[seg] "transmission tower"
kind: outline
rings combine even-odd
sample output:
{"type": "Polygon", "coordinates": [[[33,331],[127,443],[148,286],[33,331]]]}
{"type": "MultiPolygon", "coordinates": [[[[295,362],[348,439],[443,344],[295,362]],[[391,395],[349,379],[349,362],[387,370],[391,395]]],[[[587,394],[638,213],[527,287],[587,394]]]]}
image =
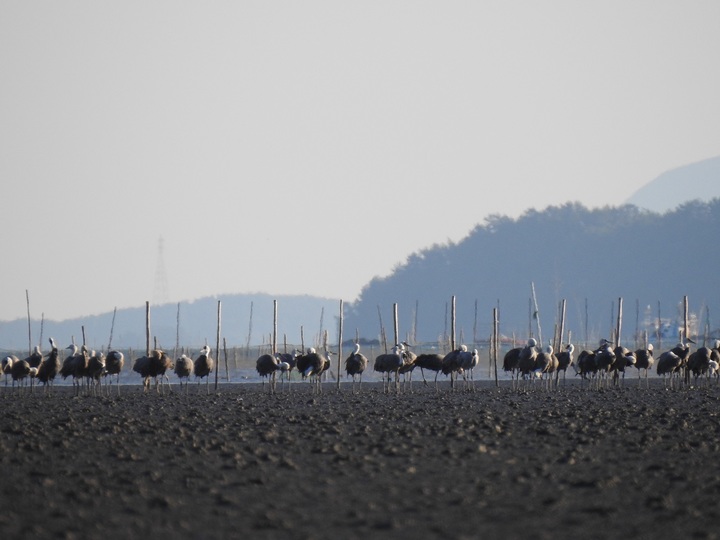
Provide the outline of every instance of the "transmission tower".
{"type": "Polygon", "coordinates": [[[158,253],[156,266],[153,302],[157,305],[164,304],[169,302],[169,297],[167,277],[164,260],[164,239],[160,236],[158,242],[158,253]]]}

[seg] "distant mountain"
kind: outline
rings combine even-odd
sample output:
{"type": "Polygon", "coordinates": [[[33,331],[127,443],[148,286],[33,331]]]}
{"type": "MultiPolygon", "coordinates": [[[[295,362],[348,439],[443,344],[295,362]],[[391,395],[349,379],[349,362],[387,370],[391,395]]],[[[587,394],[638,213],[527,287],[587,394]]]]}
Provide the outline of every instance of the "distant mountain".
{"type": "Polygon", "coordinates": [[[457,339],[467,343],[488,338],[492,330],[492,309],[499,307],[500,333],[525,339],[538,320],[531,317],[531,282],[535,287],[544,341],[552,337],[561,300],[566,299],[566,329],[571,331],[574,340],[610,338],[619,298],[623,298],[625,323],[622,335],[629,340],[637,331],[648,330],[653,335],[659,302],[662,318],[676,322],[681,313],[679,306],[686,294],[695,318],[695,332],[702,332],[708,313],[714,330],[720,320],[720,288],[716,285],[720,254],[714,247],[720,234],[720,198],[709,203],[689,202],[666,214],[643,211],[632,205],[590,210],[574,202],[540,211],[530,210],[517,219],[493,215],[457,244],[441,245],[413,254],[389,276],[370,281],[344,318],[346,328],[358,328],[363,337],[380,335],[380,316],[389,341],[393,339],[393,303],[398,303],[399,337],[431,342],[449,333],[449,309],[452,296],[456,298],[457,339]]]}
{"type": "MultiPolygon", "coordinates": [[[[331,337],[336,335],[339,300],[304,296],[273,296],[267,294],[235,295],[208,297],[180,304],[178,328],[178,303],[150,307],[150,326],[152,341],[156,338],[160,347],[171,350],[178,339],[181,347],[201,348],[206,342],[214,349],[217,341],[217,321],[218,301],[221,301],[221,340],[226,337],[227,347],[246,346],[249,337],[251,346],[269,343],[273,330],[273,301],[278,300],[278,346],[281,351],[285,335],[291,345],[300,344],[302,326],[305,345],[315,345],[327,328],[331,337]]],[[[42,350],[48,350],[48,338],[52,337],[64,347],[70,344],[73,337],[76,343],[82,343],[82,331],[84,327],[88,347],[100,350],[107,346],[112,326],[113,312],[63,321],[44,321],[42,350]]],[[[146,341],[145,306],[118,310],[116,316],[112,342],[113,347],[144,350],[146,341]]],[[[28,320],[19,319],[11,322],[0,322],[0,348],[12,350],[26,350],[28,346],[28,320]]],[[[40,335],[40,321],[34,319],[31,323],[33,344],[38,342],[40,335]]]]}
{"type": "Polygon", "coordinates": [[[687,201],[698,200],[705,202],[720,196],[720,157],[716,157],[667,171],[635,192],[626,202],[642,208],[658,212],[666,212],[687,201]]]}

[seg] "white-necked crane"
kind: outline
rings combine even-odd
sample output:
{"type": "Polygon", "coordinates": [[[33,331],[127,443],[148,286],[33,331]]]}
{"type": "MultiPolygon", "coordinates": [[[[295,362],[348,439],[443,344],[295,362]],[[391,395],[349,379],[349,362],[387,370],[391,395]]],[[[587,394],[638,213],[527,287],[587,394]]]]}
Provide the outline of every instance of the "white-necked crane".
{"type": "Polygon", "coordinates": [[[47,356],[42,361],[38,369],[38,381],[44,384],[46,392],[54,386],[54,380],[59,373],[62,367],[62,362],[60,361],[58,348],[53,338],[49,338],[51,349],[47,356]]]}
{"type": "Polygon", "coordinates": [[[396,344],[393,348],[391,353],[387,353],[379,355],[375,358],[374,365],[374,370],[380,372],[383,378],[383,388],[384,392],[389,392],[391,374],[395,372],[395,384],[396,392],[399,392],[400,388],[399,383],[399,369],[403,366],[404,362],[401,345],[396,344]],[[385,383],[385,374],[387,374],[387,386],[385,383]]]}
{"type": "Polygon", "coordinates": [[[59,374],[65,379],[72,376],[72,381],[76,396],[79,395],[82,383],[85,376],[89,358],[89,353],[85,345],[78,353],[78,347],[74,343],[65,348],[72,352],[64,360],[59,374]]]}
{"type": "Polygon", "coordinates": [[[573,344],[567,344],[564,351],[559,352],[555,355],[558,362],[558,366],[556,372],[556,386],[559,385],[559,374],[561,370],[563,373],[563,385],[565,382],[567,369],[572,366],[574,369],[575,367],[574,352],[575,348],[573,344]]]}
{"type": "Polygon", "coordinates": [[[360,352],[360,344],[356,342],[354,350],[345,360],[345,367],[347,376],[352,378],[352,390],[355,391],[355,386],[356,378],[359,378],[359,384],[362,385],[362,375],[368,364],[368,358],[360,352]]]}
{"type": "Polygon", "coordinates": [[[109,394],[113,376],[115,376],[118,396],[120,393],[120,386],[119,384],[120,374],[124,366],[124,355],[121,351],[115,350],[110,350],[106,357],[106,373],[109,378],[108,389],[108,396],[109,394]]]}
{"type": "Polygon", "coordinates": [[[466,345],[462,345],[460,354],[459,355],[459,362],[463,378],[466,388],[470,387],[471,391],[475,391],[474,376],[474,369],[479,363],[479,354],[476,348],[469,352],[466,345]]]}
{"type": "Polygon", "coordinates": [[[19,360],[17,356],[13,355],[6,355],[2,360],[1,367],[2,365],[2,372],[5,376],[5,386],[8,386],[8,380],[11,376],[12,367],[13,363],[19,360]]]}
{"type": "Polygon", "coordinates": [[[199,385],[202,378],[206,377],[206,386],[207,394],[209,395],[209,377],[215,368],[215,360],[210,356],[211,348],[206,344],[202,349],[199,355],[194,362],[194,374],[198,381],[198,392],[199,390],[199,385]]]}
{"type": "Polygon", "coordinates": [[[519,377],[522,376],[523,380],[527,381],[528,377],[533,376],[536,368],[536,362],[538,353],[537,346],[537,341],[533,338],[529,338],[528,342],[520,351],[518,359],[518,365],[519,377]]]}

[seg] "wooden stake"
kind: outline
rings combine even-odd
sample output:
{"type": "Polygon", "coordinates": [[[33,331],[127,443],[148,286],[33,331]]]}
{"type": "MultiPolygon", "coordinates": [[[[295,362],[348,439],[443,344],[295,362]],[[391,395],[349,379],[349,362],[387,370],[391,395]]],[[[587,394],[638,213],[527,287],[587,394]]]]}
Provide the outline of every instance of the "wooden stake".
{"type": "Polygon", "coordinates": [[[621,338],[623,307],[623,299],[621,296],[618,300],[617,324],[616,328],[616,332],[615,347],[619,346],[621,342],[621,338]]]}
{"type": "Polygon", "coordinates": [[[584,330],[584,334],[585,346],[586,348],[589,342],[589,322],[588,305],[588,301],[586,297],[585,299],[585,307],[584,330]]]}
{"type": "Polygon", "coordinates": [[[456,348],[456,297],[453,295],[451,298],[450,324],[450,337],[451,349],[453,352],[456,348]]]}
{"type": "Polygon", "coordinates": [[[28,332],[28,342],[29,346],[28,353],[29,357],[32,353],[32,347],[31,326],[30,305],[29,296],[29,292],[26,288],[26,300],[27,310],[28,332]]]}
{"type": "Polygon", "coordinates": [[[42,315],[41,316],[40,335],[38,343],[38,345],[42,346],[42,342],[44,329],[44,312],[40,314],[42,315]]]}
{"type": "Polygon", "coordinates": [[[411,345],[415,345],[417,341],[417,324],[418,318],[419,302],[416,298],[415,308],[413,314],[413,320],[411,333],[410,340],[411,345]]]}
{"type": "Polygon", "coordinates": [[[337,390],[340,391],[340,384],[341,362],[343,355],[342,345],[343,325],[343,301],[341,298],[339,309],[339,318],[338,341],[338,347],[337,370],[337,390]]]}
{"type": "Polygon", "coordinates": [[[218,387],[219,358],[220,345],[221,325],[221,302],[222,301],[218,300],[217,311],[217,322],[216,345],[216,358],[215,383],[215,391],[217,391],[218,387]]]}
{"type": "Polygon", "coordinates": [[[394,336],[394,345],[397,345],[399,342],[399,333],[398,310],[398,304],[394,302],[393,307],[393,314],[394,336]]]}
{"type": "Polygon", "coordinates": [[[477,335],[478,313],[478,301],[479,300],[475,299],[474,306],[474,313],[473,336],[473,349],[477,343],[477,335]]]}
{"type": "Polygon", "coordinates": [[[566,299],[563,299],[561,303],[561,314],[560,321],[559,338],[557,351],[562,348],[565,327],[566,309],[566,299]]]}
{"type": "Polygon", "coordinates": [[[278,304],[277,300],[273,300],[273,327],[272,342],[271,349],[272,349],[271,353],[274,357],[277,351],[277,342],[278,320],[278,304]]]}
{"type": "Polygon", "coordinates": [[[253,302],[251,302],[250,311],[249,323],[248,334],[246,344],[246,355],[250,357],[250,345],[252,333],[253,311],[253,302]]]}
{"type": "Polygon", "coordinates": [[[640,334],[639,325],[639,320],[640,310],[639,299],[636,299],[636,322],[634,336],[634,348],[637,349],[639,345],[639,338],[640,334]]]}
{"type": "Polygon", "coordinates": [[[534,311],[533,316],[536,321],[537,328],[538,332],[538,341],[542,347],[543,342],[540,321],[540,317],[538,305],[535,292],[534,282],[531,282],[531,289],[533,304],[534,311]]]}
{"type": "Polygon", "coordinates": [[[228,361],[228,356],[227,349],[226,340],[223,336],[223,349],[224,357],[226,372],[226,382],[230,382],[229,372],[228,361]]]}
{"type": "Polygon", "coordinates": [[[385,354],[389,353],[388,352],[386,335],[382,317],[380,305],[378,303],[377,307],[380,329],[381,340],[384,347],[385,354]]]}
{"type": "Polygon", "coordinates": [[[110,351],[113,337],[115,321],[116,317],[117,307],[115,307],[114,310],[112,319],[110,332],[108,344],[108,351],[110,351]]]}
{"type": "Polygon", "coordinates": [[[173,357],[177,359],[178,355],[180,336],[180,303],[177,304],[176,321],[176,339],[173,357]]]}
{"type": "Polygon", "coordinates": [[[146,300],[146,356],[150,356],[150,335],[151,337],[150,330],[150,302],[146,300]]]}

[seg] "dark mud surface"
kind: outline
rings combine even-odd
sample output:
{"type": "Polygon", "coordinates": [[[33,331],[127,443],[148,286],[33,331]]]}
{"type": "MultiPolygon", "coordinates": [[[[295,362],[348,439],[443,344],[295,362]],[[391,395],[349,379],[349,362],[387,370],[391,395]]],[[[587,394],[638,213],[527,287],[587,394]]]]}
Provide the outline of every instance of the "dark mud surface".
{"type": "Polygon", "coordinates": [[[188,394],[143,394],[140,387],[122,387],[120,397],[74,397],[70,388],[58,388],[52,396],[24,394],[0,387],[0,538],[332,538],[717,538],[720,530],[720,388],[716,386],[667,390],[655,379],[647,391],[627,382],[624,388],[593,390],[571,383],[558,390],[513,390],[509,383],[477,383],[477,391],[451,391],[445,383],[439,391],[415,384],[415,392],[387,395],[378,384],[366,384],[355,395],[346,384],[338,394],[334,384],[326,384],[322,395],[313,395],[310,384],[294,384],[291,389],[270,397],[259,385],[223,385],[209,396],[192,384],[188,394]]]}

